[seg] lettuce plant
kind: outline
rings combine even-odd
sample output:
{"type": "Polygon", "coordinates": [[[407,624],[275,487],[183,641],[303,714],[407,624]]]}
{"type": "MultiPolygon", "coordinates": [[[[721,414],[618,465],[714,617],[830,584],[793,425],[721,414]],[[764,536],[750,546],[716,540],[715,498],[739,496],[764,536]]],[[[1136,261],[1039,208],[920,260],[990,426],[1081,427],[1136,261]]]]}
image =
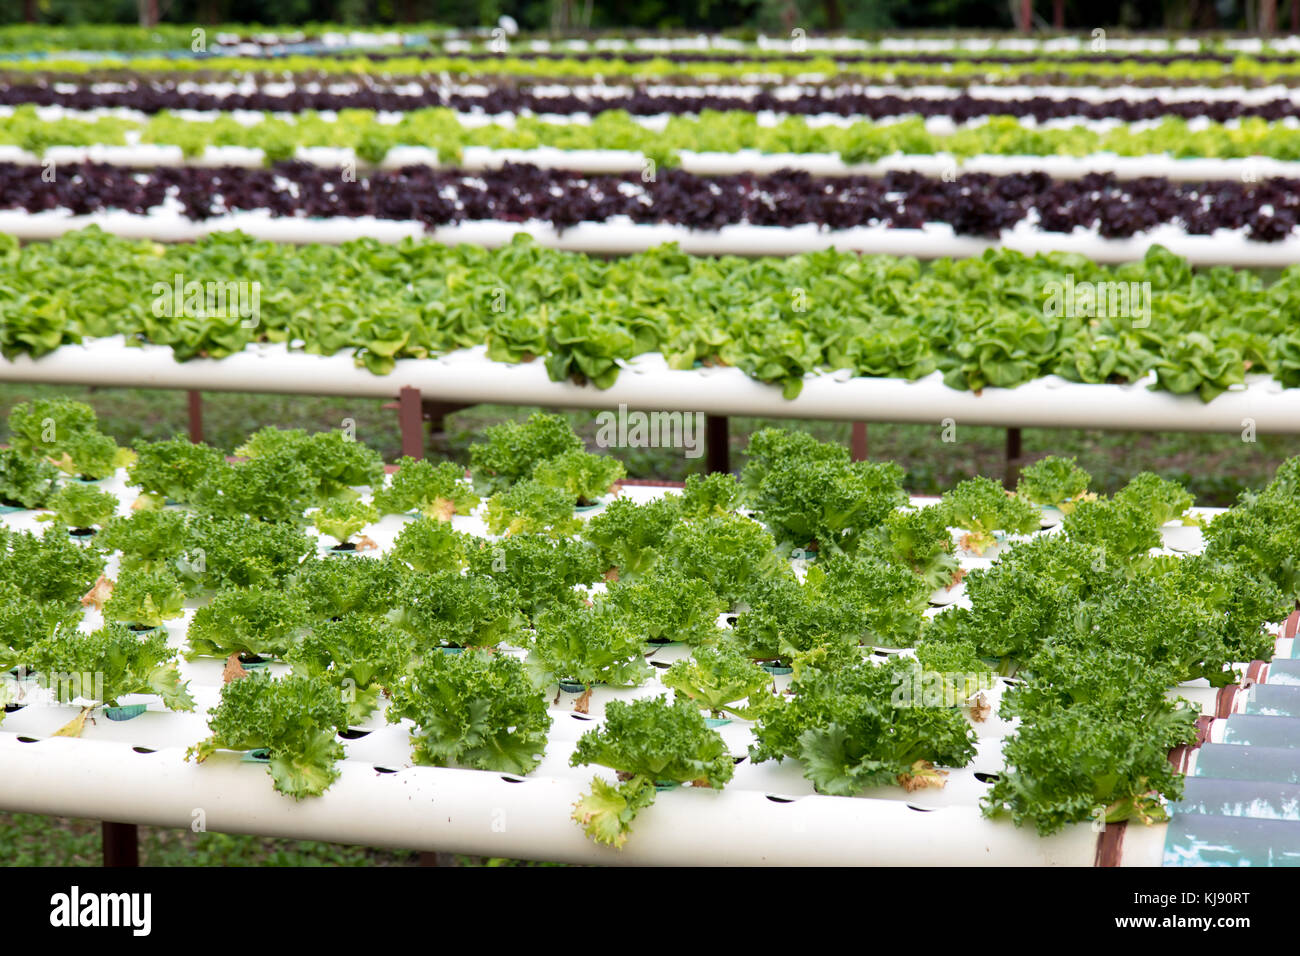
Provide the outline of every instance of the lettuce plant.
{"type": "Polygon", "coordinates": [[[980,556],[997,541],[996,532],[1001,531],[1012,535],[1029,534],[1040,527],[1039,512],[1029,502],[1009,494],[996,482],[984,476],[977,476],[961,482],[943,496],[941,500],[949,525],[967,531],[962,540],[962,547],[980,556]]]}
{"type": "Polygon", "coordinates": [[[489,530],[494,534],[509,536],[522,533],[537,533],[560,537],[572,534],[581,527],[581,521],[574,516],[574,497],[561,489],[545,485],[535,479],[525,479],[514,484],[504,491],[497,492],[488,499],[484,519],[489,530]]]}
{"type": "Polygon", "coordinates": [[[560,490],[580,506],[592,505],[626,476],[626,469],[618,459],[605,455],[592,454],[580,449],[573,449],[537,464],[533,471],[532,478],[543,486],[560,490]]]}
{"type": "Polygon", "coordinates": [[[664,544],[663,559],[687,577],[703,580],[731,607],[740,602],[759,582],[792,575],[788,565],[778,553],[772,536],[756,521],[737,515],[726,515],[678,525],[671,530],[664,544]]]}
{"type": "MultiPolygon", "coordinates": [[[[97,693],[97,702],[110,706],[118,705],[120,698],[130,694],[151,694],[159,696],[168,710],[192,711],[195,704],[188,691],[188,683],[181,680],[175,657],[177,651],[168,647],[166,635],[160,631],[142,637],[121,624],[109,624],[88,635],[71,628],[59,628],[48,638],[32,646],[27,652],[31,666],[51,680],[67,675],[80,675],[81,681],[70,680],[68,686],[75,687],[86,700],[97,693]]],[[[86,706],[78,716],[55,735],[79,737],[92,707],[86,706]]],[[[61,697],[66,689],[58,688],[54,692],[61,697]]]]}
{"type": "Polygon", "coordinates": [[[829,554],[852,553],[863,535],[876,527],[893,511],[908,502],[901,485],[903,470],[895,463],[843,462],[813,458],[791,458],[771,463],[749,500],[754,513],[769,529],[783,551],[807,549],[829,554]]]}
{"type": "Polygon", "coordinates": [[[987,816],[1009,815],[1018,826],[1032,823],[1039,834],[1047,837],[1070,824],[1087,821],[1156,823],[1169,818],[1159,796],[1175,801],[1182,795],[1183,777],[1167,759],[1172,748],[1195,741],[1195,708],[1161,698],[1140,708],[1128,707],[1118,714],[1114,708],[1084,705],[1042,712],[1003,742],[1006,765],[987,796],[983,810],[987,816]]]}
{"type": "Polygon", "coordinates": [[[1151,472],[1142,472],[1133,478],[1114,496],[1114,500],[1134,506],[1150,514],[1152,522],[1157,528],[1173,520],[1180,520],[1184,523],[1195,523],[1195,519],[1187,519],[1185,515],[1193,503],[1193,497],[1177,482],[1163,479],[1151,472]]]}
{"type": "Polygon", "coordinates": [[[341,560],[326,557],[308,559],[295,569],[290,580],[290,592],[304,600],[312,621],[323,621],[352,614],[385,615],[397,605],[399,591],[406,572],[402,565],[388,558],[357,557],[341,560]]]}
{"type": "Polygon", "coordinates": [[[248,751],[266,749],[269,757],[267,767],[277,791],[297,799],[322,794],[340,776],[335,764],[345,756],[335,732],[347,727],[347,709],[338,686],[320,677],[293,675],[274,680],[264,672],[254,672],[223,686],[219,705],[209,711],[211,736],[188,750],[186,758],[195,757],[200,764],[218,750],[248,751]]]}
{"type": "Polygon", "coordinates": [[[260,521],[246,513],[227,517],[204,515],[192,517],[188,523],[186,545],[178,564],[185,575],[212,590],[240,587],[268,586],[280,581],[294,572],[304,557],[315,552],[317,542],[292,524],[279,524],[260,521]]]}
{"type": "Polygon", "coordinates": [[[145,627],[153,628],[182,615],[185,595],[180,579],[171,570],[122,570],[118,577],[111,596],[103,606],[104,620],[145,627]]]}
{"type": "Polygon", "coordinates": [[[737,648],[754,660],[787,663],[798,654],[827,645],[841,645],[856,648],[865,627],[863,616],[848,604],[833,595],[826,595],[819,589],[791,578],[782,578],[763,583],[749,591],[750,607],[738,615],[732,628],[731,636],[737,648]]]}
{"type": "Polygon", "coordinates": [[[473,536],[454,530],[450,522],[422,516],[405,524],[396,537],[390,554],[392,558],[403,563],[420,572],[429,573],[446,570],[460,570],[467,565],[469,549],[473,546],[473,536]]]}
{"type": "Polygon", "coordinates": [[[145,443],[137,447],[135,461],[129,466],[127,474],[129,484],[139,487],[147,505],[160,506],[169,500],[179,503],[187,503],[191,501],[198,486],[209,472],[216,470],[226,463],[219,450],[201,443],[196,444],[179,437],[170,440],[145,443]]]}
{"type": "Polygon", "coordinates": [[[715,717],[720,717],[725,712],[747,719],[759,711],[771,697],[768,688],[772,678],[745,654],[729,645],[695,648],[691,658],[675,661],[662,676],[663,684],[715,717]]]}
{"type": "Polygon", "coordinates": [[[44,507],[57,489],[58,471],[46,461],[26,455],[12,448],[0,448],[0,504],[27,509],[44,507]]]}
{"type": "Polygon", "coordinates": [[[631,627],[647,641],[655,643],[681,642],[690,645],[714,643],[721,633],[716,620],[727,607],[707,583],[701,580],[688,578],[672,568],[657,568],[631,582],[621,580],[610,585],[604,600],[617,609],[631,627]]]}
{"type": "Polygon", "coordinates": [[[742,502],[743,490],[736,477],[728,473],[717,472],[702,476],[697,474],[687,476],[680,498],[680,511],[684,520],[693,520],[723,515],[734,511],[742,502]]]}
{"type": "Polygon", "coordinates": [[[544,535],[526,534],[509,535],[497,541],[483,541],[469,551],[469,568],[472,573],[487,575],[519,596],[519,608],[532,622],[549,607],[560,606],[572,607],[577,599],[575,585],[589,585],[600,577],[599,562],[593,549],[569,539],[552,539],[544,535]]]}
{"type": "Polygon", "coordinates": [[[805,578],[805,587],[814,601],[828,606],[838,601],[851,610],[859,623],[864,640],[877,646],[894,647],[914,646],[921,633],[923,614],[927,607],[930,590],[925,582],[905,568],[867,557],[848,558],[839,557],[810,568],[805,578]]]}
{"type": "Polygon", "coordinates": [[[0,584],[16,587],[34,600],[79,609],[78,601],[105,567],[105,556],[96,549],[85,548],[75,543],[60,529],[52,528],[39,537],[28,532],[11,532],[0,527],[0,584]]]}
{"type": "Polygon", "coordinates": [[[351,614],[344,618],[315,626],[298,641],[290,646],[286,656],[295,673],[324,679],[341,688],[350,726],[362,722],[376,709],[381,694],[387,696],[411,665],[412,645],[410,637],[384,619],[351,614]]]}
{"type": "Polygon", "coordinates": [[[490,494],[531,476],[537,464],[567,452],[582,450],[582,443],[563,417],[538,412],[531,415],[525,423],[508,422],[488,427],[485,431],[486,441],[470,447],[470,461],[476,489],[485,494],[490,494]]]}
{"type": "Polygon", "coordinates": [[[947,526],[947,517],[943,508],[936,504],[919,508],[890,512],[878,529],[873,540],[867,542],[864,550],[893,564],[906,568],[919,576],[931,591],[953,586],[959,575],[959,562],[954,553],[955,546],[947,526]]]}
{"type": "Polygon", "coordinates": [[[399,597],[398,623],[413,636],[417,650],[435,649],[441,647],[493,647],[504,641],[518,639],[524,623],[523,616],[518,609],[518,595],[489,576],[471,573],[463,575],[458,571],[446,571],[430,574],[413,574],[405,579],[399,597]]]}
{"type": "Polygon", "coordinates": [[[352,536],[379,519],[379,512],[375,507],[359,500],[330,499],[311,513],[312,524],[321,533],[335,539],[340,547],[348,543],[352,536]]]}
{"type": "Polygon", "coordinates": [[[459,766],[502,773],[528,774],[540,763],[551,722],[543,692],[530,681],[523,663],[511,656],[468,650],[460,654],[431,654],[396,686],[386,719],[393,724],[404,718],[414,723],[410,735],[414,763],[430,766],[459,766]]]}
{"type": "Polygon", "coordinates": [[[189,648],[186,658],[207,657],[228,658],[233,655],[273,657],[283,658],[302,636],[307,624],[307,605],[303,599],[278,588],[254,587],[227,590],[217,593],[209,603],[199,608],[192,617],[187,633],[189,648]]]}
{"type": "Polygon", "coordinates": [[[750,755],[757,762],[795,758],[804,764],[804,774],[821,793],[853,797],[865,788],[898,784],[909,790],[944,785],[944,772],[940,767],[963,767],[975,756],[976,733],[959,711],[948,707],[913,706],[914,700],[898,692],[923,680],[921,665],[914,659],[897,656],[880,665],[864,661],[855,666],[811,670],[793,685],[795,696],[782,706],[767,708],[759,716],[750,755]]]}
{"type": "Polygon", "coordinates": [[[63,487],[50,498],[48,503],[51,511],[38,516],[38,520],[56,520],[70,529],[77,530],[102,526],[110,520],[117,509],[117,499],[112,495],[85,484],[73,483],[63,487]]]}
{"type": "Polygon", "coordinates": [[[1080,502],[1071,514],[1067,515],[1063,523],[1064,532],[1070,540],[1093,548],[1103,560],[1108,558],[1122,563],[1146,556],[1151,549],[1161,546],[1161,538],[1155,516],[1151,511],[1132,501],[1115,498],[1080,502]]]}
{"type": "Polygon", "coordinates": [[[49,458],[59,469],[69,475],[94,480],[106,478],[112,475],[120,468],[128,466],[135,458],[135,453],[128,449],[119,447],[114,439],[97,431],[81,431],[74,433],[59,446],[58,454],[49,458]]]}
{"type": "Polygon", "coordinates": [[[1092,476],[1077,465],[1076,459],[1053,456],[1047,456],[1021,470],[1017,486],[1017,495],[1035,505],[1052,507],[1069,514],[1080,497],[1086,494],[1092,476]]]}
{"type": "Polygon", "coordinates": [[[322,503],[333,498],[356,498],[355,486],[377,487],[382,483],[384,475],[383,462],[378,453],[340,431],[326,431],[309,434],[300,429],[281,429],[266,427],[256,432],[236,450],[236,455],[248,458],[250,464],[259,460],[283,463],[296,462],[306,467],[309,478],[305,494],[306,506],[322,503]]]}
{"type": "Polygon", "coordinates": [[[184,553],[186,539],[187,516],[179,511],[149,510],[136,510],[126,517],[116,517],[110,520],[97,538],[97,545],[109,551],[121,551],[121,566],[123,570],[157,571],[174,567],[174,561],[184,553]]]}
{"type": "Polygon", "coordinates": [[[528,644],[533,672],[544,682],[574,681],[588,686],[599,683],[621,686],[635,686],[644,682],[651,672],[643,656],[643,643],[639,635],[626,624],[615,610],[607,605],[598,604],[592,607],[557,607],[543,614],[537,622],[536,631],[528,644]]]}
{"type": "Polygon", "coordinates": [[[75,436],[99,431],[97,417],[91,406],[68,399],[39,399],[15,405],[8,415],[8,423],[11,434],[10,445],[21,454],[44,458],[57,457],[75,436]]]}
{"type": "Polygon", "coordinates": [[[33,646],[50,637],[58,630],[75,630],[82,617],[82,609],[74,604],[63,604],[56,602],[45,602],[34,599],[15,583],[0,583],[0,671],[6,671],[19,666],[31,667],[28,652],[33,646]]]}
{"type": "Polygon", "coordinates": [[[669,534],[679,522],[678,500],[671,495],[644,503],[638,503],[626,498],[618,498],[586,522],[581,531],[582,537],[597,549],[606,572],[620,580],[630,580],[648,572],[659,559],[669,534]]]}
{"type": "Polygon", "coordinates": [[[768,473],[785,462],[797,460],[806,464],[827,464],[846,467],[850,462],[849,451],[845,446],[833,443],[822,443],[806,432],[776,428],[767,428],[754,433],[751,437],[740,481],[744,492],[752,500],[768,473]]]}
{"type": "Polygon", "coordinates": [[[306,462],[282,455],[266,455],[238,464],[222,463],[207,472],[193,491],[192,502],[197,512],[223,518],[249,516],[267,522],[301,525],[304,521],[303,512],[315,502],[316,479],[306,462]]]}
{"type": "Polygon", "coordinates": [[[399,468],[391,477],[390,484],[375,493],[375,505],[385,514],[416,511],[425,516],[447,522],[455,514],[468,515],[481,500],[465,480],[463,468],[451,462],[433,463],[404,456],[399,462],[399,468]]]}
{"type": "Polygon", "coordinates": [[[684,784],[720,789],[734,776],[734,763],[721,737],[706,725],[698,707],[684,700],[669,702],[662,696],[629,702],[611,701],[607,707],[604,725],[581,736],[569,762],[573,766],[597,764],[617,772],[620,782],[616,787],[598,776],[592,779],[592,790],[575,805],[573,819],[582,826],[589,837],[601,844],[620,849],[626,842],[635,816],[654,802],[657,786],[684,784]]]}

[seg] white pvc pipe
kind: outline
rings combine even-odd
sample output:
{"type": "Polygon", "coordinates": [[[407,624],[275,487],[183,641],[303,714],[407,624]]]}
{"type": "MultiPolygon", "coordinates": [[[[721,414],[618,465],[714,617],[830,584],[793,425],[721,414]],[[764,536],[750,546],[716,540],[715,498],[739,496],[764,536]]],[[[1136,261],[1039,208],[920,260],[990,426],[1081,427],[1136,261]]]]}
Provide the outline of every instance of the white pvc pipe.
{"type": "Polygon", "coordinates": [[[1300,233],[1273,244],[1248,240],[1245,229],[1219,230],[1209,235],[1187,235],[1177,225],[1165,224],[1128,239],[1104,239],[1095,231],[1045,232],[1026,219],[994,240],[955,234],[950,225],[938,223],[915,229],[868,226],[829,231],[811,223],[788,227],[735,224],[708,231],[671,224],[637,224],[621,218],[605,222],[583,222],[562,230],[546,222],[469,221],[427,229],[420,222],[369,217],[304,218],[271,216],[268,210],[239,211],[201,221],[192,221],[173,208],[159,207],[144,216],[118,210],[75,216],[60,210],[30,213],[20,210],[0,211],[0,231],[24,240],[46,240],[93,225],[117,236],[166,242],[190,242],[215,233],[237,230],[259,239],[291,243],[340,243],[364,237],[390,243],[421,236],[450,245],[466,243],[486,248],[506,247],[518,233],[526,233],[546,248],[627,256],[673,242],[690,255],[787,256],[835,248],[865,254],[911,255],[921,259],[976,257],[990,249],[1009,248],[1030,255],[1060,251],[1078,253],[1104,265],[1138,261],[1159,244],[1197,266],[1225,265],[1242,268],[1284,268],[1300,260],[1300,233]]]}
{"type": "MultiPolygon", "coordinates": [[[[837,154],[799,153],[765,153],[749,148],[726,153],[680,150],[681,169],[699,175],[765,174],[785,169],[801,170],[817,176],[880,175],[890,171],[910,171],[932,176],[976,171],[1001,175],[1039,171],[1058,178],[1078,178],[1091,173],[1112,173],[1122,179],[1156,176],[1184,182],[1224,179],[1300,178],[1300,162],[1271,159],[1267,157],[1180,159],[1163,153],[1131,157],[1102,152],[1081,157],[1053,156],[982,155],[962,160],[945,153],[916,155],[894,154],[874,162],[848,164],[837,154]]],[[[394,147],[378,165],[388,170],[415,163],[471,170],[495,169],[508,162],[590,173],[640,172],[651,167],[648,158],[638,150],[565,150],[552,147],[529,149],[498,149],[467,145],[460,163],[441,163],[434,148],[410,145],[394,147]]],[[[121,146],[54,146],[39,156],[16,146],[0,146],[0,161],[29,164],[51,161],[57,165],[90,161],[137,167],[193,165],[201,168],[227,165],[254,168],[265,166],[265,155],[259,147],[207,147],[201,155],[186,159],[177,145],[137,144],[121,146]]],[[[360,169],[370,167],[349,147],[297,147],[295,159],[331,166],[353,163],[360,169]]]]}
{"type": "Polygon", "coordinates": [[[490,361],[481,346],[435,359],[402,359],[391,374],[379,377],[356,365],[348,352],[327,357],[288,351],[284,345],[258,345],[226,358],[176,362],[168,346],[125,347],[121,336],[65,346],[35,361],[27,355],[0,362],[0,380],[59,384],[359,396],[392,399],[404,385],[419,389],[424,397],[470,403],[500,403],[600,409],[634,408],[748,416],[930,424],[937,429],[946,418],[958,425],[1170,431],[1239,432],[1250,422],[1259,433],[1300,434],[1300,389],[1284,389],[1272,379],[1255,375],[1245,389],[1229,391],[1206,404],[1197,397],[1150,391],[1141,383],[1129,386],[1076,384],[1051,376],[1011,389],[987,388],[978,394],[948,388],[937,373],[915,382],[886,378],[852,378],[846,373],[807,376],[800,396],[786,401],[778,388],[755,381],[736,368],[673,370],[654,352],[632,360],[609,390],[550,381],[542,361],[514,365],[490,361]]]}
{"type": "Polygon", "coordinates": [[[207,830],[355,844],[582,863],[668,865],[687,863],[722,865],[1091,865],[1095,835],[1083,824],[1046,839],[1006,821],[987,821],[974,806],[918,811],[899,801],[809,796],[778,803],[757,792],[686,788],[659,794],[653,806],[639,814],[625,849],[618,851],[594,845],[569,815],[584,788],[576,781],[540,777],[513,783],[496,773],[430,768],[406,768],[388,774],[350,760],[340,763],[341,776],[322,797],[295,801],[273,791],[264,766],[240,762],[235,754],[219,753],[201,765],[185,762],[180,747],[140,754],[127,744],[54,737],[24,744],[14,735],[0,734],[0,806],[8,810],[190,829],[201,816],[207,830]]]}

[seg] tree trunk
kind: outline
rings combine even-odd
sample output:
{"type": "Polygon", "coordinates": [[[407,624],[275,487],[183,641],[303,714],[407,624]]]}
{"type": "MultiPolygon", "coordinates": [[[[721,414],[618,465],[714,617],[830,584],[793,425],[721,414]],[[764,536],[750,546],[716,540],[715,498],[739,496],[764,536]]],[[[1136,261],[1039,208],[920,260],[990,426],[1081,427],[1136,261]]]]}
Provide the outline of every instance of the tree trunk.
{"type": "Polygon", "coordinates": [[[24,0],[23,6],[24,16],[24,21],[28,23],[36,23],[38,19],[37,0],[24,0]]]}
{"type": "Polygon", "coordinates": [[[1290,29],[1292,33],[1300,32],[1300,0],[1291,0],[1290,5],[1290,29]]]}
{"type": "Polygon", "coordinates": [[[139,20],[139,26],[146,28],[151,28],[157,25],[159,17],[158,14],[158,0],[138,0],[139,20]]]}
{"type": "Polygon", "coordinates": [[[1053,0],[1053,28],[1058,31],[1063,31],[1065,27],[1065,0],[1053,0]]]}

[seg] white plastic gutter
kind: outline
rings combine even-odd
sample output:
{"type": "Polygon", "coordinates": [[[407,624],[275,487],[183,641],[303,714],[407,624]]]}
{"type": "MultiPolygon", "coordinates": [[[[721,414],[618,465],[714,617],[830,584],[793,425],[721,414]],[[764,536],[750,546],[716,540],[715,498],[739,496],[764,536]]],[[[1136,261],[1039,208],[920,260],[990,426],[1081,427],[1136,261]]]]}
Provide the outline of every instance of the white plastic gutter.
{"type": "MultiPolygon", "coordinates": [[[[846,164],[838,154],[763,153],[751,148],[728,153],[679,151],[682,170],[701,175],[729,175],[795,169],[821,176],[880,175],[890,171],[912,171],[932,176],[970,172],[1005,174],[1039,171],[1058,178],[1078,178],[1091,173],[1112,173],[1123,179],[1157,176],[1179,181],[1230,179],[1300,178],[1300,162],[1277,160],[1265,157],[1180,159],[1164,153],[1130,157],[1102,152],[1081,157],[984,155],[961,160],[944,153],[917,155],[895,154],[875,162],[846,164]]],[[[440,163],[436,150],[421,146],[395,146],[378,165],[389,170],[416,163],[472,170],[497,168],[508,162],[593,173],[642,172],[650,162],[641,152],[622,150],[564,150],[546,146],[533,149],[500,149],[466,146],[460,163],[440,163]]],[[[187,159],[179,146],[150,144],[118,146],[54,146],[39,156],[13,145],[0,146],[0,162],[69,164],[90,161],[137,167],[193,165],[203,167],[230,165],[251,168],[266,165],[261,148],[223,146],[207,148],[203,154],[187,159]]],[[[299,147],[294,158],[331,167],[353,162],[359,170],[368,167],[351,148],[299,147]]]]}
{"type": "Polygon", "coordinates": [[[958,425],[1170,431],[1239,432],[1252,424],[1257,433],[1300,434],[1300,389],[1285,389],[1268,377],[1254,376],[1244,389],[1230,391],[1206,404],[1197,397],[1150,391],[1142,384],[1123,386],[1070,383],[1053,375],[1012,389],[987,388],[979,394],[949,389],[937,373],[915,382],[886,378],[852,378],[847,372],[806,376],[802,393],[794,400],[784,399],[779,388],[754,381],[738,368],[668,369],[661,355],[652,352],[630,361],[609,390],[549,380],[542,360],[515,365],[488,360],[482,347],[458,351],[436,359],[402,359],[387,376],[377,376],[357,366],[348,351],[327,357],[289,351],[284,345],[257,345],[224,359],[196,359],[180,364],[165,346],[126,347],[121,336],[68,345],[35,360],[26,355],[0,362],[0,381],[107,386],[335,395],[392,399],[404,385],[419,389],[423,397],[469,403],[502,403],[576,408],[680,410],[722,415],[930,424],[939,429],[946,418],[958,425]]]}
{"type": "Polygon", "coordinates": [[[340,763],[341,776],[323,796],[297,802],[274,792],[263,766],[241,763],[237,754],[217,753],[201,766],[183,761],[183,747],[140,753],[128,744],[53,737],[27,743],[13,735],[0,733],[0,806],[9,811],[91,818],[190,829],[200,810],[207,830],[355,844],[581,863],[661,865],[701,864],[722,865],[1092,865],[1096,835],[1084,824],[1045,839],[1008,821],[987,821],[974,806],[915,811],[902,801],[807,796],[779,803],[758,792],[684,788],[658,795],[652,810],[641,813],[626,847],[619,852],[592,844],[569,816],[584,789],[577,781],[538,777],[512,783],[500,774],[439,768],[406,768],[387,773],[347,760],[340,763]]]}
{"type": "Polygon", "coordinates": [[[408,237],[422,237],[450,245],[465,243],[485,248],[505,247],[518,233],[527,233],[548,249],[626,256],[672,242],[691,255],[786,256],[835,248],[865,254],[911,255],[922,259],[975,257],[990,249],[1007,248],[1027,253],[1074,252],[1104,265],[1140,261],[1153,246],[1161,245],[1197,266],[1225,265],[1242,268],[1284,268],[1300,261],[1300,233],[1273,244],[1248,240],[1245,229],[1219,230],[1209,235],[1188,235],[1176,224],[1165,224],[1127,239],[1103,239],[1095,229],[1062,233],[1042,231],[1027,217],[995,240],[955,234],[949,224],[929,224],[921,229],[901,229],[877,225],[830,231],[811,223],[790,227],[738,224],[707,231],[671,224],[637,224],[620,217],[604,222],[585,222],[560,230],[547,222],[470,221],[427,229],[420,222],[369,217],[272,217],[267,210],[239,211],[201,221],[190,220],[173,208],[158,207],[145,216],[118,210],[75,216],[64,210],[31,213],[21,210],[0,210],[0,231],[24,240],[46,240],[93,225],[117,236],[165,242],[188,242],[215,233],[237,230],[259,239],[290,243],[340,243],[364,237],[392,243],[408,237]]]}

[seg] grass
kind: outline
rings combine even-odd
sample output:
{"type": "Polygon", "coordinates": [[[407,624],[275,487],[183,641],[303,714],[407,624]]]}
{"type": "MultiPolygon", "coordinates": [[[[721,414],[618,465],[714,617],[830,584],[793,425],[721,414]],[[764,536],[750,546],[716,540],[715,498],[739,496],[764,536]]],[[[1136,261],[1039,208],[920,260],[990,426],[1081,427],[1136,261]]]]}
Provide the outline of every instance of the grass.
{"type": "MultiPolygon", "coordinates": [[[[1241,490],[1263,485],[1282,461],[1300,453],[1300,436],[1263,436],[1251,443],[1236,434],[1223,435],[1034,429],[1023,432],[1023,454],[1029,460],[1051,453],[1072,455],[1094,476],[1093,489],[1110,494],[1140,470],[1149,470],[1184,483],[1202,505],[1230,505],[1241,490]]],[[[266,425],[322,430],[352,425],[357,439],[373,446],[390,462],[401,455],[396,411],[384,409],[380,400],[210,392],[204,394],[205,440],[230,453],[253,430],[266,425]]],[[[907,487],[918,493],[937,493],[974,474],[1003,475],[1005,429],[956,426],[955,435],[944,435],[940,426],[872,424],[868,427],[871,458],[896,460],[907,469],[907,487]]],[[[0,412],[28,398],[66,395],[93,405],[101,418],[101,428],[125,444],[167,438],[188,432],[185,393],[136,389],[106,389],[0,384],[0,412]]],[[[483,429],[496,422],[524,417],[535,409],[481,404],[446,417],[446,431],[429,444],[432,452],[466,463],[468,445],[481,438],[483,429]]],[[[705,469],[705,458],[687,458],[681,449],[611,448],[607,450],[624,461],[631,477],[676,480],[705,469]]],[[[733,467],[740,465],[750,433],[767,426],[798,428],[826,441],[849,442],[850,426],[846,423],[777,419],[732,418],[731,437],[733,467]]],[[[565,412],[577,432],[594,448],[598,429],[595,411],[565,412]]],[[[0,442],[8,435],[0,423],[0,442]]]]}
{"type": "MultiPolygon", "coordinates": [[[[266,866],[286,867],[333,866],[398,867],[419,865],[421,855],[417,852],[226,834],[140,826],[139,831],[139,861],[142,866],[266,866]]],[[[24,814],[0,813],[0,847],[4,847],[4,866],[100,866],[102,861],[101,828],[97,821],[24,814]]],[[[439,866],[543,866],[552,865],[493,858],[438,854],[439,866]]]]}
{"type": "MultiPolygon", "coordinates": [[[[1141,469],[1183,482],[1203,505],[1229,505],[1242,489],[1262,486],[1284,459],[1300,454],[1300,436],[1262,436],[1254,443],[1235,435],[1045,430],[1023,432],[1023,454],[1028,460],[1052,453],[1072,455],[1094,476],[1093,489],[1111,493],[1141,469]]],[[[232,393],[204,393],[205,439],[229,453],[251,432],[266,425],[315,431],[343,427],[350,419],[357,439],[373,446],[390,462],[401,455],[397,415],[376,400],[232,393]]],[[[419,864],[419,855],[413,852],[144,827],[140,829],[141,864],[157,866],[199,865],[324,866],[409,866],[419,864]]],[[[955,435],[944,436],[939,426],[870,425],[868,431],[870,457],[896,460],[907,469],[907,487],[917,493],[937,493],[974,474],[1003,474],[1005,430],[958,426],[955,435]]],[[[68,396],[94,406],[103,429],[126,445],[187,433],[185,393],[136,389],[106,389],[0,384],[0,413],[30,398],[68,396]]],[[[0,813],[0,841],[7,865],[99,865],[100,827],[95,821],[0,813]]],[[[431,451],[466,463],[468,447],[493,423],[525,417],[535,409],[480,405],[447,416],[445,433],[434,437],[431,451]]],[[[624,461],[631,477],[676,480],[705,469],[705,458],[687,459],[680,449],[615,449],[608,449],[624,461]]],[[[826,441],[849,442],[848,423],[734,418],[730,423],[733,467],[740,464],[750,433],[767,426],[798,428],[826,441]]],[[[594,411],[565,413],[578,433],[594,447],[598,428],[594,411]]],[[[442,858],[445,863],[468,866],[532,865],[510,860],[458,856],[442,858]]],[[[0,442],[8,437],[0,418],[0,442]]]]}

